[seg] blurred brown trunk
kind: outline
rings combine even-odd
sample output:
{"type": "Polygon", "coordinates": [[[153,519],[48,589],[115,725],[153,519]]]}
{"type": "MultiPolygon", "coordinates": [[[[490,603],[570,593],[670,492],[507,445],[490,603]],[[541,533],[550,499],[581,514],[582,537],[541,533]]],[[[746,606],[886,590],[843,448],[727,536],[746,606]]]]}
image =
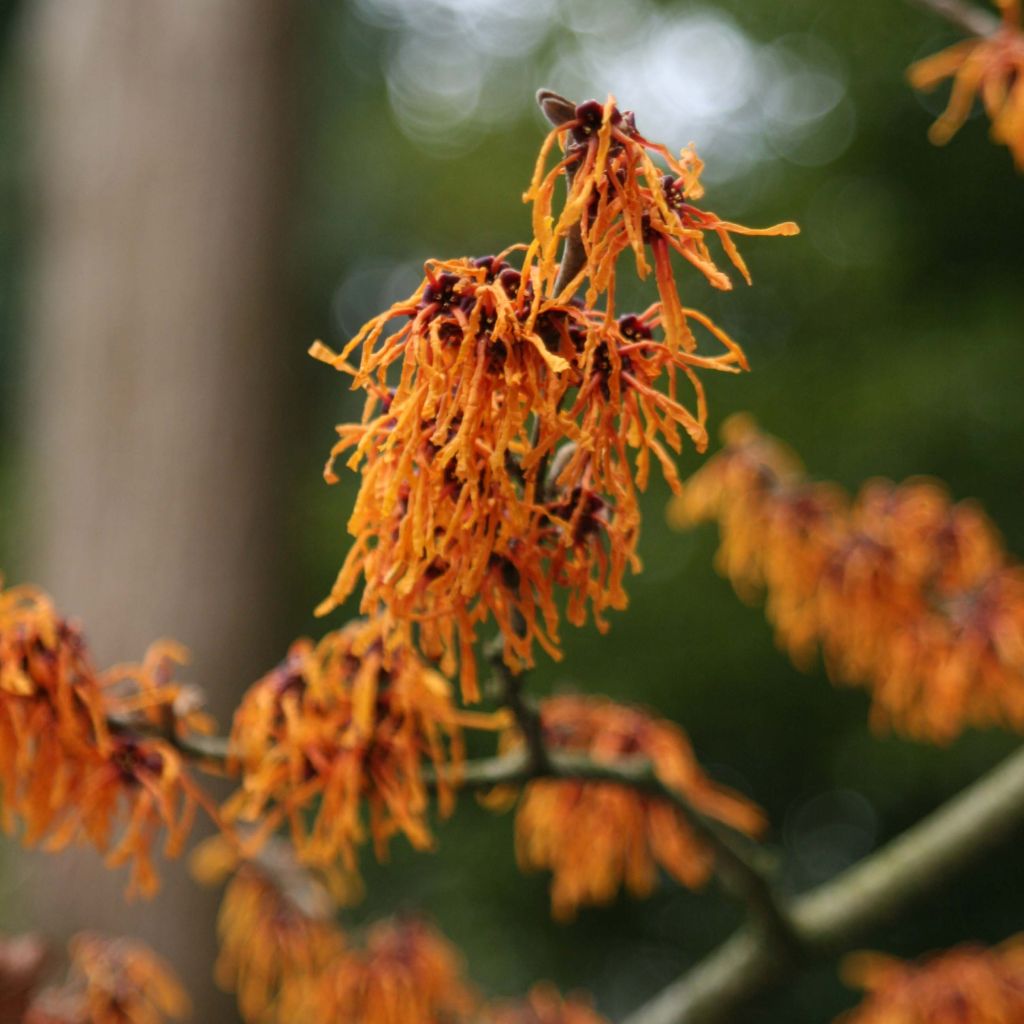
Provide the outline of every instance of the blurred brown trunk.
{"type": "MultiPolygon", "coordinates": [[[[99,664],[140,657],[149,641],[170,634],[194,652],[189,676],[206,687],[223,721],[241,684],[257,675],[278,652],[269,651],[281,520],[274,466],[282,367],[297,351],[285,333],[284,257],[290,180],[296,6],[288,0],[37,0],[27,26],[37,173],[35,270],[31,297],[26,459],[29,484],[22,573],[52,591],[60,607],[84,621],[99,664]]],[[[76,854],[51,861],[37,855],[25,868],[27,898],[36,924],[55,934],[85,927],[142,934],[174,961],[197,998],[196,1020],[226,1020],[229,1011],[211,995],[213,945],[212,895],[195,890],[178,864],[164,870],[165,887],[156,904],[126,908],[120,896],[124,878],[108,876],[91,856],[76,854]]]]}

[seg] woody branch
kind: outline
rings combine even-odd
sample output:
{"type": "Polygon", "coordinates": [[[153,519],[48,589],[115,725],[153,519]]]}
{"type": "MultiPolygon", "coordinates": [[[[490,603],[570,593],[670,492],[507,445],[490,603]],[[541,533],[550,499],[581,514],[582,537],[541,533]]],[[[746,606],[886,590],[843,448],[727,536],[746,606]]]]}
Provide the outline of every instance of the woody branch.
{"type": "Polygon", "coordinates": [[[837,955],[853,947],[874,927],[893,918],[973,862],[1024,823],[1024,747],[906,832],[835,878],[793,900],[789,911],[798,956],[782,957],[767,937],[744,928],[626,1019],[625,1024],[706,1024],[731,1019],[736,1008],[761,992],[797,974],[805,960],[837,955]]]}

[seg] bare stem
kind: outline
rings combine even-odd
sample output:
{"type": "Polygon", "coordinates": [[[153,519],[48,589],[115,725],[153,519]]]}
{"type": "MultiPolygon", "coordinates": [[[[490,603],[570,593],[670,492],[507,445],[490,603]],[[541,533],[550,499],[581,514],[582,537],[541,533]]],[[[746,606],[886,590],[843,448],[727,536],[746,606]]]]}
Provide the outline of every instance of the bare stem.
{"type": "Polygon", "coordinates": [[[992,34],[999,29],[1001,22],[997,17],[984,10],[962,0],[909,0],[912,4],[925,9],[973,35],[984,36],[992,34]]]}
{"type": "Polygon", "coordinates": [[[1024,824],[1024,747],[905,833],[835,878],[799,897],[791,904],[790,917],[799,957],[780,958],[771,942],[749,929],[739,932],[627,1018],[624,1024],[702,1024],[735,1019],[735,1009],[756,995],[798,973],[802,959],[836,955],[853,947],[867,931],[897,916],[919,898],[931,892],[1024,824]]]}
{"type": "Polygon", "coordinates": [[[551,765],[544,741],[542,724],[539,712],[523,693],[524,676],[511,670],[504,660],[504,640],[500,634],[487,646],[487,656],[502,687],[501,700],[512,712],[528,753],[528,765],[533,776],[542,776],[550,773],[551,765]]]}
{"type": "Polygon", "coordinates": [[[174,747],[186,758],[198,762],[202,766],[215,766],[220,770],[225,769],[229,755],[229,739],[225,736],[196,734],[181,736],[176,733],[171,722],[163,728],[139,722],[131,716],[109,716],[106,722],[112,733],[148,736],[160,739],[174,747]]]}
{"type": "MultiPolygon", "coordinates": [[[[570,229],[565,241],[562,258],[553,291],[556,297],[576,278],[586,261],[586,254],[582,241],[579,222],[570,229]]],[[[558,127],[575,118],[576,106],[569,100],[550,90],[542,89],[537,92],[536,99],[541,110],[552,125],[558,127]]],[[[566,187],[567,193],[571,190],[576,167],[572,166],[566,169],[566,187]]]]}

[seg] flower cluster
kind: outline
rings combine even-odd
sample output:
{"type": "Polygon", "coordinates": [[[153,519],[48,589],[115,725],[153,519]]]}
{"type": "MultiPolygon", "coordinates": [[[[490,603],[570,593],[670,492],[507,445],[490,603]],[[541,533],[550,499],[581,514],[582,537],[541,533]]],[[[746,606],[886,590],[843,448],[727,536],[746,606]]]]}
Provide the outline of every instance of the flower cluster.
{"type": "Polygon", "coordinates": [[[246,856],[226,837],[217,837],[198,848],[193,858],[193,871],[202,882],[216,883],[228,878],[218,920],[221,949],[216,968],[217,984],[237,993],[239,1009],[247,1024],[282,1024],[297,1020],[348,1020],[379,1024],[466,1022],[479,1000],[464,980],[460,955],[438,932],[421,920],[383,920],[372,926],[362,943],[352,941],[333,921],[336,903],[352,894],[339,891],[337,876],[314,875],[296,861],[293,850],[285,842],[268,842],[257,856],[246,856]]]}
{"type": "Polygon", "coordinates": [[[668,255],[673,248],[720,288],[730,281],[713,263],[704,234],[716,234],[732,261],[747,275],[730,234],[793,234],[795,224],[753,232],[698,210],[686,200],[699,195],[699,161],[690,153],[676,160],[638,135],[631,119],[610,103],[584,105],[546,141],[528,198],[534,203],[534,241],[490,257],[427,262],[424,280],[412,295],[372,320],[337,354],[318,342],[311,354],[349,375],[366,397],[360,423],[340,425],[325,477],[335,482],[334,462],[342,455],[363,478],[348,529],[355,539],[321,614],[338,606],[365,580],[361,609],[371,616],[381,609],[451,675],[459,664],[465,698],[478,698],[473,649],[479,625],[493,618],[503,634],[505,663],[515,672],[531,665],[535,646],[559,656],[559,587],[567,592],[567,619],[578,626],[590,616],[606,629],[605,611],[625,607],[624,574],[640,568],[636,552],[640,521],[637,493],[646,487],[653,459],[673,486],[679,486],[673,458],[687,439],[700,451],[706,446],[706,405],[698,371],[737,371],[747,365],[740,347],[704,315],[681,305],[668,255]],[[641,314],[617,315],[614,303],[614,262],[623,248],[633,248],[641,275],[647,272],[645,246],[653,253],[661,300],[641,314]],[[583,249],[580,269],[568,286],[556,285],[558,244],[575,237],[583,249]],[[553,184],[564,171],[572,179],[568,202],[557,222],[550,213],[553,184]],[[546,155],[559,139],[567,149],[565,159],[545,172],[546,155]],[[717,343],[718,352],[699,354],[695,326],[717,343]],[[659,173],[649,153],[663,155],[672,174],[659,173]],[[573,296],[584,277],[590,280],[585,303],[573,296]],[[689,405],[679,387],[694,392],[689,405]]]}
{"type": "Polygon", "coordinates": [[[676,525],[717,519],[722,536],[717,563],[743,597],[767,592],[767,612],[782,645],[801,666],[820,648],[830,673],[838,681],[868,685],[873,692],[872,723],[936,742],[949,741],[968,725],[1002,724],[1024,729],[1024,571],[1006,555],[997,532],[980,508],[969,502],[953,503],[941,485],[920,478],[897,485],[884,481],[870,481],[852,502],[836,487],[806,481],[796,458],[776,441],[760,433],[748,418],[735,418],[724,429],[725,447],[694,475],[669,510],[676,525]]]}
{"type": "Polygon", "coordinates": [[[1024,1018],[1024,937],[1018,936],[993,949],[965,945],[933,956],[916,965],[878,954],[857,954],[848,958],[844,966],[844,976],[850,985],[867,990],[868,995],[858,1007],[839,1018],[838,1024],[976,1024],[1014,1024],[1024,1018]]]}
{"type": "Polygon", "coordinates": [[[525,999],[500,1003],[492,1007],[485,1018],[486,1024],[606,1024],[606,1020],[594,1011],[590,1002],[585,996],[573,995],[563,998],[553,986],[542,983],[533,987],[525,999]]]}
{"type": "Polygon", "coordinates": [[[83,932],[72,939],[69,946],[71,964],[66,981],[59,987],[45,989],[33,998],[22,1020],[24,1024],[160,1024],[165,1020],[186,1018],[190,1010],[189,1000],[171,968],[147,947],[138,942],[121,938],[113,939],[83,932]]]}
{"type": "Polygon", "coordinates": [[[450,684],[378,620],[357,620],[318,641],[298,640],[284,661],[247,691],[235,715],[231,742],[232,760],[242,772],[241,787],[224,808],[226,818],[259,825],[250,845],[257,850],[265,838],[286,822],[298,855],[307,863],[326,866],[340,857],[348,870],[356,869],[356,847],[366,840],[366,816],[378,856],[385,857],[388,840],[399,831],[419,850],[433,844],[427,821],[429,797],[424,768],[430,766],[441,814],[450,813],[463,755],[463,727],[496,727],[503,717],[462,711],[453,704],[450,684]]]}
{"type": "MultiPolygon", "coordinates": [[[[651,894],[657,883],[659,867],[685,886],[695,888],[707,881],[714,854],[693,831],[680,810],[669,799],[611,782],[541,779],[527,783],[515,819],[517,857],[523,870],[548,870],[552,873],[551,894],[553,916],[559,920],[571,920],[579,906],[609,903],[622,886],[638,898],[651,894]]],[[[684,732],[672,723],[606,699],[579,695],[567,695],[547,699],[539,707],[545,747],[551,752],[585,754],[597,765],[641,759],[648,762],[659,784],[678,794],[697,812],[751,835],[760,831],[765,823],[760,811],[741,796],[712,782],[701,770],[684,732]]],[[[511,732],[503,738],[506,749],[522,741],[511,732]]]]}
{"type": "Polygon", "coordinates": [[[24,843],[59,849],[74,841],[87,841],[106,853],[108,865],[130,864],[129,894],[152,895],[158,884],[151,851],[161,831],[166,831],[165,852],[170,857],[180,853],[199,805],[216,817],[216,811],[187,771],[175,742],[186,734],[209,726],[190,689],[174,682],[172,669],[182,652],[172,644],[154,644],[141,665],[122,665],[100,674],[94,670],[81,631],[57,615],[48,597],[31,587],[0,590],[0,806],[8,832],[21,823],[24,843]]]}
{"type": "Polygon", "coordinates": [[[1024,33],[1020,0],[995,0],[1003,13],[1002,25],[990,35],[960,42],[911,66],[907,73],[914,88],[929,90],[948,77],[954,80],[947,108],[930,129],[929,138],[938,146],[947,143],[968,118],[976,97],[980,96],[991,122],[991,134],[994,141],[1008,147],[1018,169],[1024,171],[1024,33]]]}

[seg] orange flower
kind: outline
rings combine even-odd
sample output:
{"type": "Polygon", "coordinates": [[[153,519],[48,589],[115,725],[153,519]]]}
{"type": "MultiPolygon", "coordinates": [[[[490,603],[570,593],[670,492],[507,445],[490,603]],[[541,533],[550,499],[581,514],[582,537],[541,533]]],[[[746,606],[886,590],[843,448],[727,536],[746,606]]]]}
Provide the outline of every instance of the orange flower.
{"type": "Polygon", "coordinates": [[[93,670],[81,631],[58,617],[48,599],[36,590],[22,587],[0,592],[0,772],[5,826],[10,830],[20,818],[24,823],[23,841],[30,846],[45,840],[47,850],[57,850],[74,841],[88,841],[105,853],[110,867],[130,863],[128,894],[152,895],[159,883],[152,862],[152,848],[161,830],[166,830],[165,853],[173,857],[181,852],[198,806],[204,806],[216,821],[216,812],[185,767],[173,740],[148,735],[152,727],[167,725],[174,737],[206,722],[190,703],[189,719],[178,722],[173,713],[185,689],[171,682],[168,654],[180,659],[179,648],[155,644],[141,666],[120,666],[102,675],[93,670]]]}
{"type": "Polygon", "coordinates": [[[291,846],[279,840],[265,844],[257,856],[249,857],[222,836],[200,845],[191,864],[200,881],[216,883],[229,876],[218,920],[221,950],[216,967],[217,984],[237,993],[240,1011],[247,1024],[289,1024],[297,1020],[359,1021],[363,1024],[469,1024],[469,1014],[478,1001],[463,977],[461,956],[438,932],[419,919],[383,920],[370,927],[363,945],[351,944],[332,919],[336,902],[352,899],[352,879],[331,867],[326,875],[314,875],[296,860],[291,846]]]}
{"type": "Polygon", "coordinates": [[[1002,25],[990,35],[963,41],[912,65],[907,73],[911,83],[916,89],[929,90],[948,77],[954,80],[947,108],[930,129],[929,138],[935,144],[942,145],[948,142],[969,117],[976,96],[980,96],[991,123],[991,136],[994,141],[1009,148],[1018,170],[1024,170],[1024,34],[1021,27],[1021,0],[995,0],[1003,13],[1002,25]]]}
{"type": "Polygon", "coordinates": [[[339,957],[323,978],[320,1020],[358,1021],[362,1024],[453,1024],[462,1021],[467,1023],[478,999],[463,977],[462,957],[440,933],[420,919],[395,919],[378,922],[370,929],[363,950],[351,950],[339,957]]]}
{"type": "MultiPolygon", "coordinates": [[[[523,870],[543,869],[552,871],[552,912],[557,920],[570,920],[580,905],[609,903],[623,885],[636,897],[648,896],[656,885],[659,866],[685,886],[698,887],[709,877],[714,855],[693,832],[678,809],[666,800],[611,783],[550,780],[535,780],[526,785],[516,817],[516,850],[523,870]]],[[[643,757],[649,761],[658,780],[684,797],[698,811],[752,835],[765,825],[761,812],[745,799],[708,779],[700,769],[685,734],[677,726],[633,708],[595,697],[563,696],[543,701],[540,711],[545,743],[550,751],[585,753],[599,764],[643,757]]],[[[522,742],[511,732],[504,737],[505,748],[522,742]]]]}
{"type": "Polygon", "coordinates": [[[81,763],[94,761],[111,746],[103,713],[103,694],[80,631],[58,617],[48,597],[31,587],[0,588],[0,777],[4,829],[10,833],[19,820],[24,823],[24,843],[35,844],[51,829],[61,812],[76,799],[82,788],[81,763]]]}
{"type": "Polygon", "coordinates": [[[536,242],[527,259],[536,255],[544,288],[549,289],[556,283],[558,246],[577,230],[586,254],[586,265],[555,299],[564,302],[586,278],[590,280],[585,303],[591,308],[600,295],[607,294],[609,311],[613,308],[616,263],[623,250],[632,250],[638,275],[644,279],[650,271],[646,250],[650,246],[661,303],[667,343],[674,350],[694,351],[697,344],[688,320],[692,318],[708,327],[707,320],[681,307],[670,258],[672,249],[697,268],[713,287],[730,289],[731,279],[717,267],[706,242],[706,233],[715,234],[727,256],[749,284],[750,275],[731,235],[794,235],[800,229],[791,221],[765,229],[749,229],[698,209],[690,202],[704,195],[699,179],[703,165],[691,148],[683,150],[676,159],[665,146],[648,141],[638,132],[632,112],[620,112],[611,96],[603,106],[594,99],[576,106],[574,117],[551,131],[541,149],[531,186],[524,198],[533,203],[533,226],[536,242]],[[561,214],[555,219],[551,208],[557,182],[564,171],[570,176],[569,194],[561,214]],[[549,155],[557,140],[566,154],[551,170],[545,170],[549,155]],[[670,174],[657,165],[651,154],[661,157],[670,174]]]}
{"type": "Polygon", "coordinates": [[[188,773],[180,753],[166,741],[140,736],[113,736],[109,755],[78,765],[83,777],[74,805],[66,808],[62,821],[47,841],[47,850],[59,849],[72,841],[88,840],[102,851],[107,851],[106,864],[111,867],[130,865],[128,896],[152,896],[160,886],[153,862],[153,848],[161,831],[166,831],[163,853],[172,858],[181,854],[200,804],[216,819],[216,811],[188,773]]]}
{"type": "MultiPolygon", "coordinates": [[[[328,599],[317,610],[322,615],[342,602],[365,577],[362,611],[372,615],[381,603],[397,621],[420,624],[419,644],[429,657],[444,657],[443,670],[451,675],[461,654],[464,694],[471,700],[477,697],[471,650],[475,623],[491,615],[508,622],[517,597],[501,581],[500,566],[515,538],[525,533],[534,509],[539,458],[529,458],[537,429],[553,434],[557,407],[569,383],[567,357],[573,350],[569,329],[578,311],[540,302],[535,290],[508,261],[512,249],[491,258],[427,262],[425,279],[414,295],[368,323],[338,356],[318,344],[312,354],[354,375],[354,386],[368,391],[361,425],[342,425],[325,476],[334,482],[333,459],[350,449],[349,468],[362,470],[363,481],[348,528],[356,538],[328,599]],[[362,345],[360,368],[350,368],[347,358],[362,345]],[[388,334],[389,324],[397,317],[412,318],[388,334]],[[400,364],[397,381],[389,386],[389,370],[400,364]]],[[[534,638],[553,651],[545,625],[556,617],[548,587],[537,594],[543,619],[529,618],[525,640],[509,627],[509,641],[528,651],[534,638]]]]}
{"type": "Polygon", "coordinates": [[[767,593],[767,613],[781,644],[802,667],[819,647],[833,679],[871,687],[873,724],[941,743],[952,739],[967,725],[1005,724],[1024,729],[1024,570],[1007,558],[996,530],[981,510],[969,502],[953,504],[941,485],[918,479],[897,486],[880,480],[867,484],[853,504],[836,487],[807,482],[796,459],[774,440],[758,433],[750,419],[736,417],[724,429],[726,447],[695,474],[670,509],[670,519],[677,525],[717,518],[722,538],[716,562],[744,598],[767,593]]]}
{"type": "Polygon", "coordinates": [[[110,939],[87,932],[74,937],[70,944],[71,964],[68,979],[60,988],[44,991],[31,1005],[24,1019],[24,1024],[159,1024],[168,1019],[182,1019],[190,1012],[190,1001],[170,966],[143,944],[125,939],[110,939]]]}
{"type": "Polygon", "coordinates": [[[433,845],[427,819],[430,802],[423,769],[426,764],[433,769],[440,813],[450,814],[463,756],[463,726],[494,728],[502,717],[459,711],[452,702],[450,685],[378,620],[356,621],[314,643],[308,640],[296,641],[284,662],[249,689],[236,712],[232,736],[233,756],[242,770],[242,787],[225,808],[229,818],[261,823],[253,846],[286,820],[301,860],[325,866],[340,856],[349,871],[356,867],[356,847],[365,841],[364,803],[377,856],[384,858],[389,839],[399,831],[419,850],[433,845]]]}
{"type": "Polygon", "coordinates": [[[534,986],[524,1000],[500,1002],[490,1007],[485,1018],[487,1024],[607,1024],[606,1020],[593,1010],[589,998],[578,994],[562,997],[551,984],[541,983],[534,986]]]}
{"type": "Polygon", "coordinates": [[[934,955],[916,964],[873,953],[856,954],[846,959],[843,972],[845,980],[853,986],[866,989],[869,993],[861,1004],[838,1019],[837,1024],[944,1024],[1014,1024],[1024,1018],[1024,937],[1018,936],[993,949],[967,945],[934,955]]]}
{"type": "Polygon", "coordinates": [[[316,1019],[316,989],[321,975],[345,947],[343,937],[333,922],[334,901],[327,885],[297,865],[286,843],[269,843],[252,859],[243,858],[235,846],[223,837],[215,837],[199,846],[192,857],[192,871],[200,881],[210,884],[228,879],[217,920],[221,946],[214,973],[219,986],[237,994],[240,1013],[248,1024],[287,1024],[292,1021],[316,1019]]]}
{"type": "MultiPolygon", "coordinates": [[[[654,339],[654,329],[661,325],[658,306],[653,306],[640,316],[627,315],[614,322],[602,314],[591,314],[580,361],[579,384],[572,408],[563,421],[566,435],[599,464],[615,452],[625,463],[628,448],[638,449],[637,486],[642,490],[646,485],[650,455],[653,451],[670,483],[676,484],[675,467],[658,440],[659,436],[677,454],[682,448],[679,426],[689,435],[698,452],[707,448],[706,405],[703,388],[694,370],[698,368],[733,372],[747,365],[741,351],[733,346],[720,356],[705,357],[674,350],[663,341],[654,339]],[[697,414],[693,414],[677,400],[677,377],[683,373],[696,394],[697,414]]],[[[728,346],[733,344],[723,335],[718,335],[728,346]]]]}

